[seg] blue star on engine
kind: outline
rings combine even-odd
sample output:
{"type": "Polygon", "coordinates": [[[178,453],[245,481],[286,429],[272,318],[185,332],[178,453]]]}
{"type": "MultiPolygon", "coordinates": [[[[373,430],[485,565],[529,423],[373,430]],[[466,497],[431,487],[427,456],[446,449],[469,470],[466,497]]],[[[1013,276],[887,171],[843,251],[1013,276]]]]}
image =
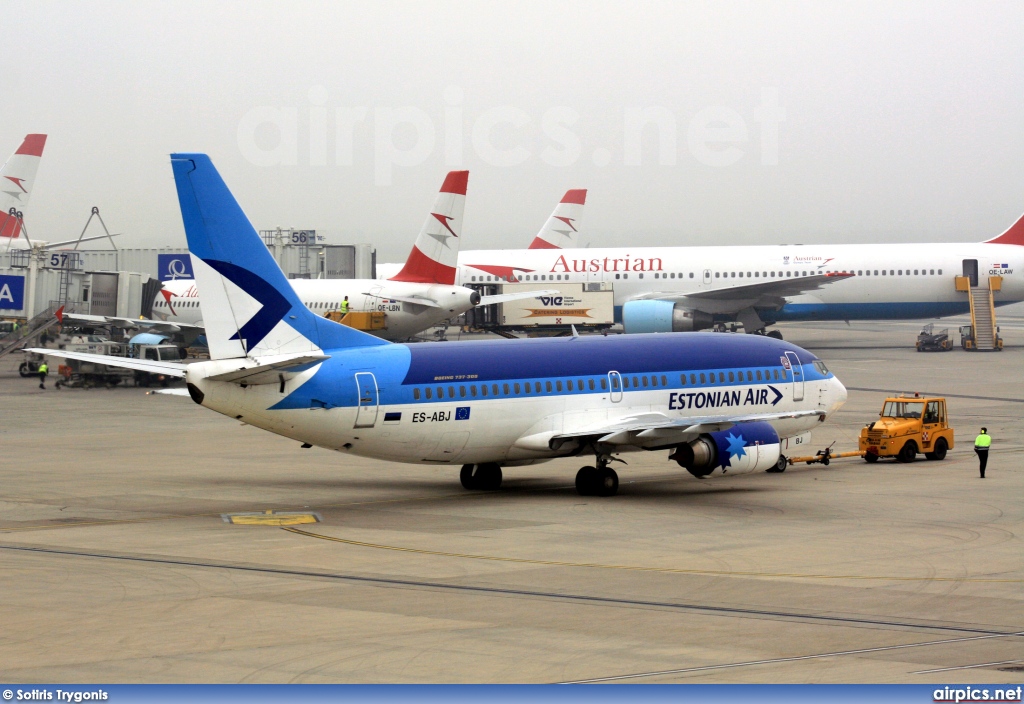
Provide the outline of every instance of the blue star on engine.
{"type": "Polygon", "coordinates": [[[723,468],[731,465],[731,459],[733,456],[742,457],[746,455],[745,448],[745,440],[742,435],[735,436],[731,432],[725,439],[728,443],[727,454],[722,463],[723,468]]]}

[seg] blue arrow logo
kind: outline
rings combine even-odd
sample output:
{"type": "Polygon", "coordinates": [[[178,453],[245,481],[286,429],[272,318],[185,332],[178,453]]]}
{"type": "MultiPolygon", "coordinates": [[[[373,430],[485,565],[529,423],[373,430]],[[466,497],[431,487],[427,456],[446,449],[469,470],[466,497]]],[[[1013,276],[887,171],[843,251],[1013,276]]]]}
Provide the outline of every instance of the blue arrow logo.
{"type": "Polygon", "coordinates": [[[774,387],[768,384],[768,388],[775,394],[775,398],[771,401],[771,405],[773,406],[777,405],[780,400],[782,399],[783,395],[780,391],[774,387]]]}
{"type": "Polygon", "coordinates": [[[247,352],[257,346],[283,318],[291,308],[291,303],[276,289],[260,277],[248,270],[231,263],[217,260],[203,260],[220,274],[231,281],[261,304],[262,308],[229,339],[241,339],[247,352]]]}

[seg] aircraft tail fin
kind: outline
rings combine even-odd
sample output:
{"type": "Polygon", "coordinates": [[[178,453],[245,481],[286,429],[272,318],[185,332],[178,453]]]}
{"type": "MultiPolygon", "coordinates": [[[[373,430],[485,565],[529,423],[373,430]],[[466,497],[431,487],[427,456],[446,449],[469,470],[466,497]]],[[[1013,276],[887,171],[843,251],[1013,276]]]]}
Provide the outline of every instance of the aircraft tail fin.
{"type": "Polygon", "coordinates": [[[417,283],[454,285],[468,180],[469,171],[453,171],[448,173],[437,197],[433,208],[420,231],[404,267],[390,280],[417,283]]]}
{"type": "Polygon", "coordinates": [[[548,249],[573,248],[578,246],[578,231],[581,221],[587,193],[587,189],[572,189],[567,192],[530,245],[528,249],[548,249]]]}
{"type": "Polygon", "coordinates": [[[1001,244],[1024,245],[1024,214],[1013,225],[1000,235],[994,238],[985,241],[985,243],[996,244],[1001,244]]]}
{"type": "Polygon", "coordinates": [[[320,352],[331,349],[389,344],[381,339],[317,316],[302,303],[206,154],[172,154],[171,159],[183,221],[197,285],[201,293],[201,307],[212,359],[221,359],[320,352]]]}
{"type": "Polygon", "coordinates": [[[22,228],[22,221],[19,216],[9,214],[12,208],[19,213],[23,211],[29,199],[47,136],[43,134],[28,134],[19,148],[0,169],[0,237],[15,239],[20,235],[22,228]]]}

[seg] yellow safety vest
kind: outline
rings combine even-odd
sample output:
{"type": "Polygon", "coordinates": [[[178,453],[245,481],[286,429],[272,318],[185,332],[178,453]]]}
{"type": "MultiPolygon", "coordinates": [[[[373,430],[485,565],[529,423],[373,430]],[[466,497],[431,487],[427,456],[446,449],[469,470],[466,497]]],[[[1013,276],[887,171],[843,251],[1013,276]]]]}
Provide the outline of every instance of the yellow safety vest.
{"type": "Polygon", "coordinates": [[[349,302],[347,301],[342,301],[341,304],[340,309],[341,313],[346,314],[349,312],[349,302]]]}
{"type": "Polygon", "coordinates": [[[988,449],[990,446],[992,441],[991,437],[987,434],[983,433],[983,434],[978,435],[975,441],[975,447],[979,449],[988,449]]]}
{"type": "Polygon", "coordinates": [[[48,365],[44,363],[39,365],[38,370],[41,373],[48,373],[48,365]]]}

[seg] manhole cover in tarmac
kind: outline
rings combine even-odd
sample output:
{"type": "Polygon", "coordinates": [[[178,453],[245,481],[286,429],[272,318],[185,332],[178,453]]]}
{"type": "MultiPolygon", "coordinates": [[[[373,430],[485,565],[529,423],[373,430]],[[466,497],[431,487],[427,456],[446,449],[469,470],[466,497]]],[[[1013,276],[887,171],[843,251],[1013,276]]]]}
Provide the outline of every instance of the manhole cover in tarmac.
{"type": "Polygon", "coordinates": [[[322,520],[318,513],[306,512],[282,512],[266,511],[264,512],[253,512],[226,514],[222,514],[222,520],[226,523],[241,525],[284,526],[318,523],[322,520]]]}

